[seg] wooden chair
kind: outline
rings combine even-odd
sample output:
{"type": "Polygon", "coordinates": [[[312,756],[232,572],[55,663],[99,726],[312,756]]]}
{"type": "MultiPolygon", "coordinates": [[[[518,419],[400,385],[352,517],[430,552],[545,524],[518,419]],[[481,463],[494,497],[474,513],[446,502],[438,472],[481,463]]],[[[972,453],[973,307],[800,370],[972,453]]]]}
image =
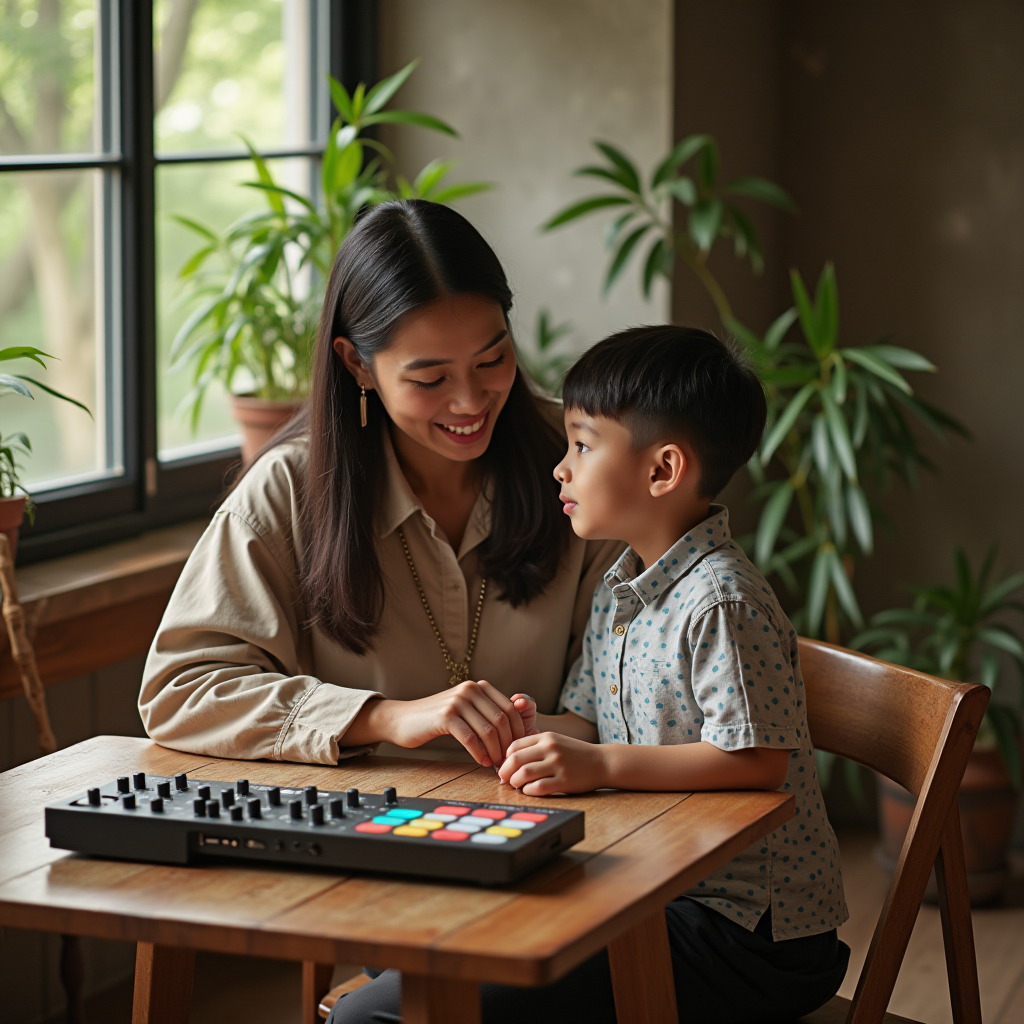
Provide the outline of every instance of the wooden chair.
{"type": "Polygon", "coordinates": [[[852,1001],[837,996],[800,1024],[899,1024],[907,1019],[886,1012],[933,865],[936,871],[952,1012],[954,1024],[982,1024],[976,960],[956,795],[990,695],[984,686],[951,683],[834,646],[801,638],[799,642],[811,737],[816,748],[838,754],[885,775],[916,796],[916,808],[852,1001]]]}
{"type": "MultiPolygon", "coordinates": [[[[799,641],[811,736],[816,748],[851,759],[892,779],[918,797],[915,812],[852,1001],[838,996],[796,1024],[915,1024],[886,1012],[933,865],[936,873],[954,1024],[982,1024],[977,969],[956,796],[990,694],[983,686],[948,682],[824,643],[803,639],[799,641]]],[[[319,1015],[325,1019],[338,997],[365,984],[368,979],[360,975],[335,988],[320,1001],[319,1015]]],[[[330,975],[313,978],[316,965],[308,964],[304,976],[308,983],[306,1005],[316,1006],[313,994],[326,988],[330,975]]]]}

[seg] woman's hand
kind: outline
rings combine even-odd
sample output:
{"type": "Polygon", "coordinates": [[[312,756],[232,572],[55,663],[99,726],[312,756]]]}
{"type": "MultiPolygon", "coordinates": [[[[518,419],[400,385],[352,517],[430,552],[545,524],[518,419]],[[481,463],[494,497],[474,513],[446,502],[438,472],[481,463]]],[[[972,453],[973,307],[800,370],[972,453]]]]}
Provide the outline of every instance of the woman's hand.
{"type": "Polygon", "coordinates": [[[379,699],[367,702],[345,734],[345,744],[354,745],[384,741],[408,748],[418,747],[439,736],[449,735],[457,739],[480,765],[489,766],[501,764],[510,744],[524,735],[523,721],[513,702],[484,680],[463,682],[447,690],[421,699],[406,701],[379,699]]]}
{"type": "Polygon", "coordinates": [[[588,792],[605,785],[606,768],[603,748],[600,744],[592,743],[554,732],[545,732],[518,740],[510,746],[504,762],[498,770],[502,780],[530,796],[545,796],[557,793],[571,793],[588,792]]]}
{"type": "Polygon", "coordinates": [[[537,705],[533,698],[526,694],[518,693],[509,698],[522,720],[525,736],[537,735],[540,731],[537,726],[537,705]]]}

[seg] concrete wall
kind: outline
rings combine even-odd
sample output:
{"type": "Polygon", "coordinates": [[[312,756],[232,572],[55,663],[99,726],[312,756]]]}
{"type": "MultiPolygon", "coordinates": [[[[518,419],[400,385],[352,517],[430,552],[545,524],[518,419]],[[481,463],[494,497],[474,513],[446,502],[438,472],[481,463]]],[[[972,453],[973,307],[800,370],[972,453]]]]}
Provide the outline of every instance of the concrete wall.
{"type": "MultiPolygon", "coordinates": [[[[47,688],[47,702],[58,745],[63,748],[98,734],[145,735],[136,705],[144,658],[140,657],[47,688]]],[[[0,931],[0,1024],[33,1024],[56,1017],[65,1008],[64,994],[59,977],[60,936],[8,928],[0,931]]],[[[103,990],[134,973],[135,944],[84,939],[81,944],[86,967],[86,995],[103,990]]],[[[39,756],[31,716],[24,700],[18,697],[0,702],[0,771],[5,771],[39,756]]]]}
{"type": "Polygon", "coordinates": [[[381,0],[381,74],[389,74],[417,56],[423,62],[397,97],[399,105],[425,110],[449,121],[462,135],[461,141],[406,127],[387,135],[409,177],[434,156],[460,160],[453,178],[495,181],[496,191],[460,202],[457,208],[476,224],[504,261],[517,296],[515,319],[519,343],[530,346],[539,309],[546,307],[557,321],[570,320],[577,328],[571,344],[578,351],[613,330],[630,324],[663,321],[668,315],[667,287],[645,304],[636,285],[638,273],[628,273],[606,302],[599,295],[607,260],[601,233],[610,217],[598,217],[544,236],[538,226],[569,202],[594,190],[585,180],[571,178],[572,170],[593,160],[592,139],[603,139],[621,145],[648,171],[667,150],[671,136],[671,3],[667,0],[508,0],[498,3],[475,0],[381,0]]]}

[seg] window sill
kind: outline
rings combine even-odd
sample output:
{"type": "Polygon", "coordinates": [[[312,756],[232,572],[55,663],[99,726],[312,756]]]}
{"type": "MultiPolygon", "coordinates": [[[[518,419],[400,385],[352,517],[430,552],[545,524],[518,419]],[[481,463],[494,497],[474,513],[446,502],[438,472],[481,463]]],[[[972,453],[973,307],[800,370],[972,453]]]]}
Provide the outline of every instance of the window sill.
{"type": "MultiPolygon", "coordinates": [[[[208,520],[203,519],[149,532],[122,542],[39,563],[16,570],[16,580],[30,638],[44,685],[50,685],[97,669],[147,651],[178,576],[208,520]]],[[[21,692],[21,681],[12,659],[6,630],[0,630],[0,701],[21,692]]]]}

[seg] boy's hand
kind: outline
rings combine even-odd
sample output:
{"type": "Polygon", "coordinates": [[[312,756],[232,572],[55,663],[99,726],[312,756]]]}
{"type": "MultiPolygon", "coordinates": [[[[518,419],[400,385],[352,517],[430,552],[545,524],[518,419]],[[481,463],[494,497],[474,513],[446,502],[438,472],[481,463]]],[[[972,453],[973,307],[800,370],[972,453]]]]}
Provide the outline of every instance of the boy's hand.
{"type": "Polygon", "coordinates": [[[553,732],[546,732],[517,739],[509,747],[505,760],[497,770],[502,780],[530,796],[543,796],[559,793],[589,792],[604,785],[605,763],[601,745],[587,742],[553,732]]]}
{"type": "Polygon", "coordinates": [[[537,716],[537,706],[532,697],[522,693],[516,693],[510,699],[514,707],[519,714],[524,728],[524,736],[536,735],[539,731],[536,724],[537,716]]]}

